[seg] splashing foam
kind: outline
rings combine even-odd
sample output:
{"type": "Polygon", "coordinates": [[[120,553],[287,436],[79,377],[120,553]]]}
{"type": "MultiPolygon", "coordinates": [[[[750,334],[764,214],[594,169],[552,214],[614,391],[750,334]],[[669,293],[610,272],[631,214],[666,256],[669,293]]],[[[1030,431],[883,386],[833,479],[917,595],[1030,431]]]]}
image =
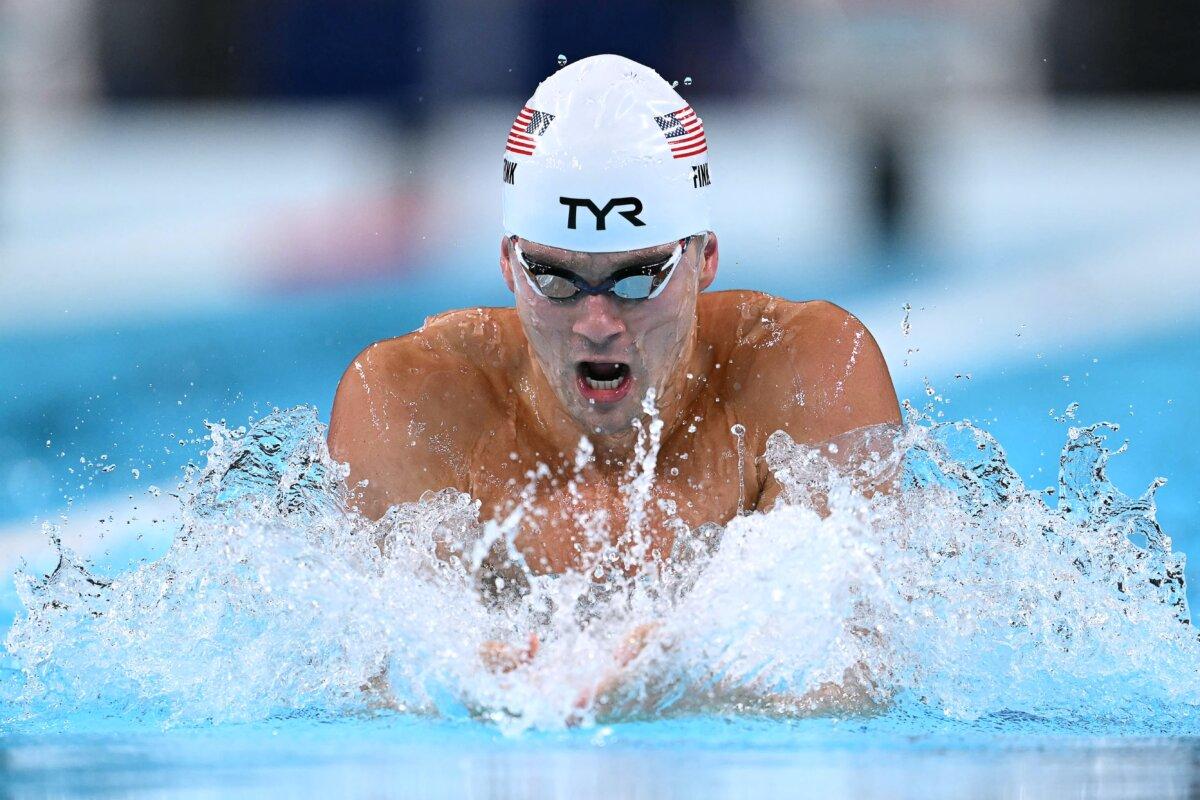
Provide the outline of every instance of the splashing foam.
{"type": "MultiPolygon", "coordinates": [[[[652,493],[661,426],[649,398],[626,488],[630,524],[620,549],[598,546],[580,571],[557,576],[530,574],[513,543],[522,512],[480,524],[478,503],[453,489],[429,493],[370,522],[350,510],[345,468],[330,459],[315,411],[304,406],[271,414],[244,431],[213,425],[206,467],[189,471],[179,489],[181,529],[165,556],[111,579],[98,577],[65,546],[51,576],[17,575],[23,611],[8,634],[7,648],[23,674],[17,707],[46,720],[81,710],[173,722],[247,720],[298,714],[343,715],[383,706],[413,713],[483,718],[511,731],[678,713],[924,713],[996,725],[1015,714],[1054,720],[1103,720],[1114,728],[1150,720],[1161,730],[1191,722],[1200,703],[1200,643],[1188,617],[1181,559],[1155,521],[1154,484],[1136,500],[1120,493],[1106,478],[1108,423],[1072,429],[1062,455],[1057,507],[1024,486],[993,437],[967,423],[935,424],[911,409],[904,432],[867,428],[822,449],[799,445],[778,431],[763,456],[785,490],[777,507],[680,534],[671,557],[655,561],[639,543],[652,493]],[[541,649],[506,672],[492,671],[479,656],[490,641],[523,647],[535,633],[541,649]],[[858,488],[900,474],[898,490],[866,497],[858,488]],[[625,577],[631,559],[643,566],[634,577],[625,577]]],[[[592,456],[585,438],[575,461],[579,470],[592,456]]]]}

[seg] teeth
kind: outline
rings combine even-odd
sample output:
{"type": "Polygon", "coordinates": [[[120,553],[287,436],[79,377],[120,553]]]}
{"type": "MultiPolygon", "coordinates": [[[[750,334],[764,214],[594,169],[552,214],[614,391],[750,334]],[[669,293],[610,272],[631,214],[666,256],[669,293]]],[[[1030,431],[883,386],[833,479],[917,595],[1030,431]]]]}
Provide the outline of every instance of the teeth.
{"type": "Polygon", "coordinates": [[[622,380],[621,378],[610,380],[595,380],[589,377],[584,376],[585,381],[590,388],[600,390],[609,390],[616,389],[620,384],[622,380]]]}

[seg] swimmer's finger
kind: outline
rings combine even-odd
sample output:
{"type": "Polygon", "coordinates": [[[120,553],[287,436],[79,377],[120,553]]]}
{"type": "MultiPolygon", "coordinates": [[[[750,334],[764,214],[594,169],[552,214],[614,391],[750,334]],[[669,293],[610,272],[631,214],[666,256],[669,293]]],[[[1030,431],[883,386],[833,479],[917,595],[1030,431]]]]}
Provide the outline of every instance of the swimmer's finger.
{"type": "MultiPolygon", "coordinates": [[[[647,623],[635,627],[618,645],[614,652],[614,659],[618,668],[610,672],[594,685],[583,689],[578,693],[574,705],[577,712],[590,708],[593,714],[604,713],[609,710],[616,694],[627,678],[624,668],[640,654],[660,627],[659,623],[647,623]]],[[[568,718],[568,725],[578,724],[578,714],[568,718]]]]}
{"type": "MultiPolygon", "coordinates": [[[[580,710],[586,709],[594,703],[598,706],[603,706],[607,701],[609,696],[618,686],[620,682],[620,676],[616,673],[612,673],[601,679],[595,686],[582,689],[577,696],[574,707],[580,710]]],[[[593,708],[594,712],[603,708],[593,708]]]]}
{"type": "Polygon", "coordinates": [[[479,656],[484,665],[489,671],[498,673],[513,670],[516,665],[515,655],[510,645],[498,641],[490,640],[482,643],[479,649],[479,656]]]}
{"type": "Polygon", "coordinates": [[[647,623],[638,626],[631,631],[619,645],[615,652],[615,658],[620,666],[625,666],[635,658],[643,651],[651,637],[659,627],[659,623],[647,623]]]}
{"type": "Polygon", "coordinates": [[[659,627],[659,623],[647,623],[636,627],[619,643],[614,653],[614,658],[618,666],[618,671],[611,672],[600,680],[593,686],[582,689],[577,696],[574,707],[581,710],[593,706],[593,711],[600,710],[607,704],[609,696],[619,687],[624,677],[620,669],[625,667],[643,651],[651,636],[659,627]]]}
{"type": "Polygon", "coordinates": [[[522,665],[530,662],[536,655],[540,647],[540,642],[536,634],[531,634],[526,648],[520,649],[506,643],[494,640],[485,641],[480,647],[479,652],[481,660],[489,671],[496,673],[505,673],[510,672],[522,665]]]}

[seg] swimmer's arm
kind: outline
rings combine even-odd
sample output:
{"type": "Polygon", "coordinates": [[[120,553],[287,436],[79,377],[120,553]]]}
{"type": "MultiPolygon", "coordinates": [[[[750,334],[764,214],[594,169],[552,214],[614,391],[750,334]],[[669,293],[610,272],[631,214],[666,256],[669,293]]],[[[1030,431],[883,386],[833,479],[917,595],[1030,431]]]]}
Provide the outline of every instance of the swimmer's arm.
{"type": "MultiPolygon", "coordinates": [[[[782,379],[762,382],[766,392],[760,406],[773,412],[764,416],[767,424],[758,426],[760,454],[768,436],[776,430],[783,430],[800,443],[811,445],[836,444],[844,457],[853,453],[880,426],[900,426],[901,416],[895,389],[883,354],[873,336],[857,318],[834,304],[824,301],[800,304],[785,304],[792,308],[780,314],[788,330],[781,347],[771,348],[768,367],[775,376],[800,376],[798,385],[782,379]]],[[[763,460],[758,463],[760,492],[756,507],[762,511],[773,507],[783,490],[763,460]]],[[[861,488],[868,493],[891,490],[895,475],[886,475],[861,488]]]]}

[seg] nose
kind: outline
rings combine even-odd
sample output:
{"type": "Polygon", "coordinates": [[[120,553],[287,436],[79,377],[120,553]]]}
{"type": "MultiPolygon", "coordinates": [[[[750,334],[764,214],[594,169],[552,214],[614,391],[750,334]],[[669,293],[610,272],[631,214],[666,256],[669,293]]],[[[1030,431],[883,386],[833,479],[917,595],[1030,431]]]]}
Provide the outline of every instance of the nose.
{"type": "Polygon", "coordinates": [[[590,344],[598,348],[608,345],[625,332],[626,327],[619,314],[615,313],[612,300],[605,296],[593,295],[583,299],[578,308],[578,315],[572,327],[573,333],[583,338],[590,344]]]}

